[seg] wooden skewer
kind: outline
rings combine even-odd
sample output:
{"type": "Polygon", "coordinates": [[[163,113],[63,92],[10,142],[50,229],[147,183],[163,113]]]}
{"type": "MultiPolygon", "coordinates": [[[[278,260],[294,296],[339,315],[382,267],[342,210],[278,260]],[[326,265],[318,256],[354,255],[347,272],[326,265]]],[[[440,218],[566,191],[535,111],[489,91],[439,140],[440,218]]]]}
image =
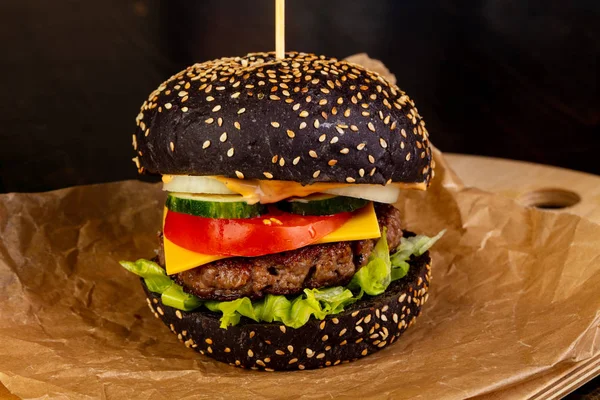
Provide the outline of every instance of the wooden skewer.
{"type": "Polygon", "coordinates": [[[285,0],[276,0],[275,30],[276,58],[281,59],[285,58],[285,0]]]}

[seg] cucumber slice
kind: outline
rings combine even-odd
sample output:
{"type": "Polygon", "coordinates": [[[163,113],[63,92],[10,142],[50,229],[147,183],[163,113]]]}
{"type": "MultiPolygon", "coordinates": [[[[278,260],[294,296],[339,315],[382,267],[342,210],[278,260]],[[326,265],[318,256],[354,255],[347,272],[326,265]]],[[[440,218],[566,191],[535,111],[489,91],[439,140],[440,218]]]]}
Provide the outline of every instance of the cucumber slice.
{"type": "Polygon", "coordinates": [[[341,196],[337,196],[319,193],[300,198],[296,198],[283,201],[276,203],[276,206],[283,211],[303,215],[330,215],[345,212],[351,212],[361,208],[368,204],[369,200],[341,196]]]}
{"type": "Polygon", "coordinates": [[[231,219],[256,217],[267,212],[267,207],[260,204],[255,204],[251,205],[244,201],[242,195],[208,195],[184,193],[169,193],[166,203],[166,207],[171,211],[189,214],[202,217],[211,218],[231,219]]]}

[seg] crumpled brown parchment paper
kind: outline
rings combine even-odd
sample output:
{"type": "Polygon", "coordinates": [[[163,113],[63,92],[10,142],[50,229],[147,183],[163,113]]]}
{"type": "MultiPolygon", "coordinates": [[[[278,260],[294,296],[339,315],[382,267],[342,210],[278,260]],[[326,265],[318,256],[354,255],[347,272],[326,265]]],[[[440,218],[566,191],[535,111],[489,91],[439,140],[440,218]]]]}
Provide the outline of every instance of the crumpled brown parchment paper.
{"type": "Polygon", "coordinates": [[[464,187],[437,152],[437,177],[428,192],[405,191],[397,205],[404,215],[404,225],[411,230],[432,235],[447,227],[447,233],[432,251],[434,263],[430,298],[420,319],[396,344],[357,362],[320,370],[276,373],[246,371],[221,364],[185,348],[148,310],[138,279],[117,265],[118,260],[153,256],[164,198],[159,186],[133,181],[78,187],[38,194],[0,194],[0,381],[10,392],[23,398],[114,399],[212,398],[397,398],[525,398],[536,394],[581,363],[600,355],[600,226],[573,215],[524,208],[503,197],[464,187]]]}

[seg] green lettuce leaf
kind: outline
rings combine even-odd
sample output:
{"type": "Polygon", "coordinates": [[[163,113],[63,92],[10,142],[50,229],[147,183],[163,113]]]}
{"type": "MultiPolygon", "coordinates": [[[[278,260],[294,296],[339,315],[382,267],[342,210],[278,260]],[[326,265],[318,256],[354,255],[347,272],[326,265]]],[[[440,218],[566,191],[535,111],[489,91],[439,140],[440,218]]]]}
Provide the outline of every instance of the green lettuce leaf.
{"type": "Polygon", "coordinates": [[[167,289],[162,292],[161,297],[163,304],[185,311],[190,311],[196,309],[202,305],[202,301],[195,296],[184,292],[182,287],[178,284],[172,283],[167,289]]]}
{"type": "Polygon", "coordinates": [[[143,259],[140,259],[134,262],[124,261],[120,261],[121,266],[122,266],[129,271],[143,278],[149,290],[156,293],[163,293],[170,287],[173,285],[173,281],[167,276],[165,271],[157,264],[151,261],[143,259]]]}
{"type": "Polygon", "coordinates": [[[445,234],[446,230],[443,230],[434,237],[430,237],[423,235],[418,235],[407,238],[403,237],[400,244],[394,253],[390,256],[391,266],[391,280],[394,281],[402,278],[406,276],[409,270],[410,266],[408,262],[411,256],[419,256],[423,254],[428,250],[445,234]]]}
{"type": "Polygon", "coordinates": [[[222,329],[237,324],[243,315],[257,322],[281,322],[285,325],[294,328],[302,326],[313,316],[318,319],[324,319],[327,315],[336,314],[344,310],[344,306],[351,304],[357,300],[350,290],[339,287],[322,289],[305,289],[303,295],[297,296],[291,300],[281,295],[267,295],[264,299],[252,302],[249,298],[243,298],[232,301],[223,302],[213,301],[205,302],[204,306],[213,312],[222,312],[221,325],[222,329]]]}
{"type": "Polygon", "coordinates": [[[387,232],[384,227],[382,237],[376,244],[366,265],[355,274],[348,287],[335,287],[315,289],[305,289],[303,293],[292,298],[281,295],[269,295],[255,302],[246,297],[230,301],[203,301],[192,295],[185,293],[182,287],[171,280],[160,266],[152,261],[141,259],[134,262],[123,261],[119,262],[125,269],[143,278],[149,290],[161,294],[161,299],[164,304],[184,311],[190,311],[202,306],[211,311],[221,313],[220,326],[224,328],[238,324],[242,316],[258,322],[280,322],[291,328],[298,328],[306,324],[311,317],[322,320],[328,315],[334,315],[341,312],[348,306],[359,300],[365,294],[373,296],[383,293],[391,282],[403,278],[408,273],[410,266],[408,262],[411,257],[423,255],[444,234],[445,230],[432,238],[422,235],[402,239],[400,244],[391,255],[386,238],[387,232]]]}
{"type": "Polygon", "coordinates": [[[387,242],[387,229],[384,227],[381,237],[374,247],[372,252],[369,257],[367,264],[360,269],[354,276],[349,284],[349,288],[355,290],[359,289],[372,296],[378,295],[384,292],[391,282],[391,265],[388,245],[387,242]]]}

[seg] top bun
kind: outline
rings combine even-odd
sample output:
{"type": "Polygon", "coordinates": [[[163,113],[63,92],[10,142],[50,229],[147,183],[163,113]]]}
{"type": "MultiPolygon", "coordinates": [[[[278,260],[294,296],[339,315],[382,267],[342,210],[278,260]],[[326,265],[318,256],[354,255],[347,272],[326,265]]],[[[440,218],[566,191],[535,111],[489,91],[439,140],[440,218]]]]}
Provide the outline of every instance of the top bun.
{"type": "Polygon", "coordinates": [[[285,59],[276,59],[274,53],[251,53],[244,57],[224,58],[190,66],[160,85],[144,103],[136,120],[138,127],[133,139],[133,145],[138,154],[134,160],[140,172],[187,175],[218,175],[243,179],[271,179],[304,183],[327,182],[382,184],[401,182],[426,186],[432,178],[432,154],[425,125],[413,102],[404,92],[380,75],[355,64],[312,54],[288,52],[285,59]]]}

